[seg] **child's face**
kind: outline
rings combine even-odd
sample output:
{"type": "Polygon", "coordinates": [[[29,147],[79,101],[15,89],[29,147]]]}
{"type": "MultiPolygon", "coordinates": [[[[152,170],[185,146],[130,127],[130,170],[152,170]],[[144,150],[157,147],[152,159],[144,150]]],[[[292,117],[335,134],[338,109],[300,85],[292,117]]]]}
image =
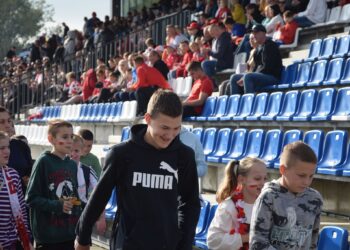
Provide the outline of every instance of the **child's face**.
{"type": "Polygon", "coordinates": [[[53,145],[54,151],[58,156],[63,157],[70,154],[72,149],[73,139],[72,140],[73,134],[73,128],[69,127],[59,127],[56,136],[53,136],[49,135],[49,142],[53,145]]]}
{"type": "Polygon", "coordinates": [[[12,136],[14,134],[13,123],[11,118],[8,112],[0,112],[0,130],[5,132],[10,136],[12,136]]]}
{"type": "Polygon", "coordinates": [[[241,183],[243,187],[244,190],[252,197],[258,197],[267,179],[267,170],[265,165],[260,163],[256,163],[258,164],[253,165],[249,171],[247,176],[242,176],[241,183]]]}
{"type": "Polygon", "coordinates": [[[88,152],[89,154],[92,148],[93,142],[92,140],[87,140],[83,139],[84,145],[82,152],[82,156],[83,154],[84,156],[88,154],[88,152]]]}
{"type": "Polygon", "coordinates": [[[73,142],[71,153],[70,155],[71,159],[77,163],[79,163],[81,155],[82,155],[83,144],[80,142],[75,142],[74,144],[73,142]]]}
{"type": "Polygon", "coordinates": [[[280,171],[282,175],[282,180],[284,185],[290,192],[295,193],[300,193],[304,191],[305,191],[305,189],[311,185],[315,172],[316,166],[317,165],[313,163],[303,162],[299,160],[296,160],[294,165],[287,168],[282,164],[280,167],[280,171]]]}
{"type": "Polygon", "coordinates": [[[5,138],[0,140],[0,166],[4,166],[8,164],[8,162],[10,154],[9,142],[9,138],[5,138]]]}
{"type": "Polygon", "coordinates": [[[293,18],[291,17],[283,17],[285,23],[288,23],[292,22],[293,18]]]}
{"type": "Polygon", "coordinates": [[[159,113],[153,119],[149,114],[145,113],[145,119],[148,126],[146,134],[147,142],[153,146],[158,149],[163,149],[167,148],[177,135],[179,134],[181,127],[182,116],[176,117],[175,118],[159,113]]]}

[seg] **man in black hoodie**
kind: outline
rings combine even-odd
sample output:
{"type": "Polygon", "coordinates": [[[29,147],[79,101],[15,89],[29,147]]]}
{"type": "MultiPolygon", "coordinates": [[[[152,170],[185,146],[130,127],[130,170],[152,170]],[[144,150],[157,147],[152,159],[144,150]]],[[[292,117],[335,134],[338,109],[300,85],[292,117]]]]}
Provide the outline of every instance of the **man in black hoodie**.
{"type": "Polygon", "coordinates": [[[118,226],[113,231],[110,249],[137,250],[191,250],[200,208],[198,196],[198,180],[193,150],[181,143],[178,136],[181,129],[182,105],[178,96],[172,92],[159,89],[154,93],[149,102],[145,116],[146,125],[136,125],[131,128],[132,135],[131,140],[117,145],[112,148],[107,156],[106,161],[101,178],[84,211],[79,220],[76,230],[76,250],[90,249],[92,227],[102,212],[114,188],[117,190],[118,209],[116,219],[118,226]]]}

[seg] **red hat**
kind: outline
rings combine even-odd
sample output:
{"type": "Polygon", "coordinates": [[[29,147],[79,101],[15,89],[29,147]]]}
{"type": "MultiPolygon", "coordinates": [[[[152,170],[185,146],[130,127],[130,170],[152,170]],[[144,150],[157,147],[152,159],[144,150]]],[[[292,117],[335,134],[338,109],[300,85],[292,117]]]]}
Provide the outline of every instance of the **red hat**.
{"type": "Polygon", "coordinates": [[[217,24],[218,22],[219,21],[215,18],[212,18],[211,20],[210,18],[209,25],[213,24],[217,24]]]}
{"type": "Polygon", "coordinates": [[[191,22],[187,27],[187,29],[191,29],[189,30],[194,29],[199,29],[200,27],[198,23],[196,22],[191,22]]]}

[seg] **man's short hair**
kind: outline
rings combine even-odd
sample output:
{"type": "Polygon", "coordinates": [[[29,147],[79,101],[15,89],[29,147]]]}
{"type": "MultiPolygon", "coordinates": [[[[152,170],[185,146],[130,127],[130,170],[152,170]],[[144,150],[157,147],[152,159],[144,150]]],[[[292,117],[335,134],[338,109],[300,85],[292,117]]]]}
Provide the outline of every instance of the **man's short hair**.
{"type": "Polygon", "coordinates": [[[151,97],[147,107],[147,113],[153,118],[154,118],[160,113],[167,116],[174,118],[181,116],[183,110],[181,101],[179,97],[174,92],[167,90],[162,89],[158,89],[151,97]]]}
{"type": "Polygon", "coordinates": [[[292,11],[288,10],[284,12],[283,15],[285,18],[291,18],[295,15],[294,14],[292,11]]]}
{"type": "Polygon", "coordinates": [[[302,162],[317,164],[317,159],[316,155],[310,146],[301,141],[297,141],[286,145],[283,149],[283,151],[281,155],[281,166],[282,164],[288,168],[294,166],[298,160],[302,162]]]}
{"type": "Polygon", "coordinates": [[[189,72],[190,71],[203,71],[202,66],[201,68],[201,63],[196,61],[193,61],[189,63],[187,67],[187,71],[189,72]]]}
{"type": "Polygon", "coordinates": [[[141,56],[136,56],[134,59],[135,64],[140,64],[144,63],[144,58],[141,56]]]}
{"type": "Polygon", "coordinates": [[[92,141],[94,140],[94,136],[92,132],[90,130],[86,129],[81,129],[78,131],[78,135],[79,135],[85,140],[92,141]]]}
{"type": "Polygon", "coordinates": [[[82,147],[84,144],[83,138],[79,135],[75,134],[74,134],[73,135],[73,143],[81,143],[82,147]]]}
{"type": "Polygon", "coordinates": [[[65,127],[69,128],[73,128],[72,124],[64,120],[58,119],[54,119],[56,120],[49,121],[48,124],[48,135],[50,135],[54,137],[57,135],[59,129],[65,127]]]}

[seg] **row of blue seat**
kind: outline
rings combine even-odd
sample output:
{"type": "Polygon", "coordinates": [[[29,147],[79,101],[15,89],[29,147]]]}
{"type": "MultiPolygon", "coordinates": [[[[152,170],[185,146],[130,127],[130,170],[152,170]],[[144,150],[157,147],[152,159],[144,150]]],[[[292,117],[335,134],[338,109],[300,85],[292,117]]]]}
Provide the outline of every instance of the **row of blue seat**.
{"type": "Polygon", "coordinates": [[[186,118],[187,121],[257,121],[255,120],[268,121],[276,120],[279,121],[315,121],[338,120],[348,120],[350,113],[350,104],[349,99],[350,91],[350,87],[338,89],[330,88],[325,88],[318,91],[314,89],[308,89],[301,92],[294,90],[285,93],[280,92],[253,94],[236,95],[226,96],[226,95],[217,97],[213,96],[209,97],[205,104],[201,115],[186,118]]]}
{"type": "Polygon", "coordinates": [[[263,90],[270,90],[292,88],[301,88],[306,86],[311,87],[325,86],[338,85],[345,85],[350,84],[350,58],[334,58],[329,61],[325,59],[318,60],[314,62],[310,61],[302,62],[295,62],[285,68],[282,72],[281,82],[278,84],[264,87],[263,90]]]}
{"type": "Polygon", "coordinates": [[[254,157],[258,157],[265,161],[269,168],[279,168],[280,155],[285,145],[297,141],[302,140],[312,148],[318,158],[317,173],[324,174],[342,176],[350,176],[350,145],[348,145],[348,132],[341,130],[337,130],[331,131],[326,134],[320,130],[311,130],[306,132],[303,137],[303,131],[295,129],[284,132],[278,129],[273,129],[266,131],[259,129],[248,130],[243,128],[233,130],[229,128],[218,129],[216,128],[195,128],[191,131],[197,135],[202,143],[207,162],[226,163],[232,160],[239,160],[247,156],[254,157]]]}

